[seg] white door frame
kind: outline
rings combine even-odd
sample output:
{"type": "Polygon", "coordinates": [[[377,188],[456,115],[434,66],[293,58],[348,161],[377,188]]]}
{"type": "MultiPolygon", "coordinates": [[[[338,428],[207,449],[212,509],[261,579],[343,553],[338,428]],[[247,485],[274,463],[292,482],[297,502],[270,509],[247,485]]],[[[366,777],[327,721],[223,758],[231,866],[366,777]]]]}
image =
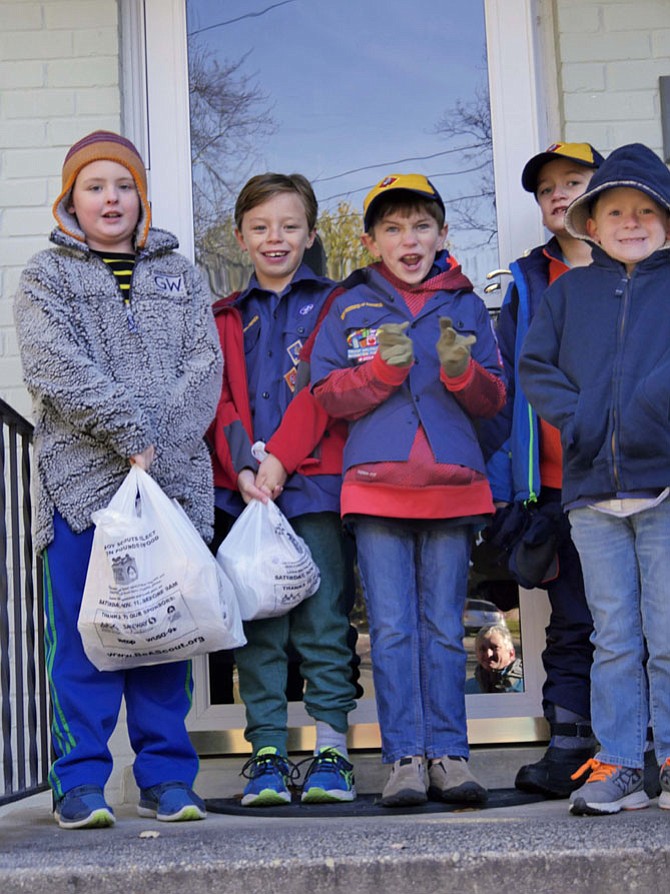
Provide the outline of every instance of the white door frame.
{"type": "MultiPolygon", "coordinates": [[[[486,25],[494,152],[500,267],[507,267],[511,260],[545,239],[536,206],[520,185],[520,172],[528,158],[558,136],[558,111],[550,0],[485,0],[486,25]]],[[[148,162],[153,218],[156,224],[177,234],[183,254],[194,259],[190,157],[185,0],[121,0],[123,115],[125,133],[138,144],[148,162]]],[[[525,693],[467,696],[470,741],[474,743],[533,741],[547,736],[541,708],[542,669],[540,655],[545,643],[548,601],[544,591],[521,591],[522,645],[526,683],[525,693]]],[[[188,722],[201,754],[250,750],[243,738],[244,715],[242,706],[209,705],[208,661],[204,657],[195,662],[196,696],[188,722]]],[[[350,717],[352,747],[380,747],[373,700],[362,700],[350,717]]],[[[290,748],[300,750],[313,747],[313,724],[300,704],[289,705],[290,748]]]]}

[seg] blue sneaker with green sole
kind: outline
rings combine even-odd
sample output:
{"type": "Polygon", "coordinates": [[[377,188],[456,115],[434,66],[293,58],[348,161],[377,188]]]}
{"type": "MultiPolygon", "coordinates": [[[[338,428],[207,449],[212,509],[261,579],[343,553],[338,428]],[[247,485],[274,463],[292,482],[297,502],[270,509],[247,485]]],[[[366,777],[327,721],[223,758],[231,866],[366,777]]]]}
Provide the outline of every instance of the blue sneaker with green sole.
{"type": "Polygon", "coordinates": [[[268,746],[260,749],[242,768],[241,775],[250,780],[244,790],[241,802],[242,806],[259,807],[276,806],[291,803],[291,794],[289,787],[295,771],[295,767],[290,768],[288,759],[279,753],[277,748],[268,746]]]}
{"type": "Polygon", "coordinates": [[[306,773],[302,789],[301,802],[306,803],[317,803],[350,802],[356,798],[355,781],[354,777],[353,766],[337,749],[330,747],[322,748],[312,759],[306,773]]]}
{"type": "Polygon", "coordinates": [[[80,785],[66,792],[56,803],[54,817],[61,828],[70,830],[79,829],[103,828],[113,826],[115,822],[114,813],[105,800],[103,791],[100,787],[92,785],[80,785]]]}
{"type": "Polygon", "coordinates": [[[186,783],[175,781],[169,781],[140,791],[140,800],[137,810],[139,816],[155,818],[163,822],[179,822],[206,819],[206,806],[204,802],[186,783]]]}

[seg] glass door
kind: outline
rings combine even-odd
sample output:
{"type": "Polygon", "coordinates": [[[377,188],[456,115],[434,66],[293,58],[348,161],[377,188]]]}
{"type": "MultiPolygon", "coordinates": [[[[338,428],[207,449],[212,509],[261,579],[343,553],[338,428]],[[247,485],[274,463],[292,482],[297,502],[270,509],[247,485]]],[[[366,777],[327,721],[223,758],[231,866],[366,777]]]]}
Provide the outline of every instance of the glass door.
{"type": "MultiPolygon", "coordinates": [[[[232,211],[238,191],[250,175],[268,170],[303,173],[313,183],[319,202],[320,262],[331,277],[338,280],[364,261],[360,244],[362,199],[384,174],[414,171],[426,174],[444,197],[449,225],[449,249],[492,308],[500,302],[501,291],[485,295],[487,274],[542,238],[537,217],[517,182],[524,161],[537,147],[531,2],[506,0],[504,17],[498,1],[418,0],[409,8],[403,0],[286,0],[270,3],[241,0],[144,0],[144,44],[146,48],[146,133],[155,224],[177,231],[183,249],[204,270],[215,298],[245,286],[250,270],[233,237],[232,211]],[[518,109],[525,103],[529,113],[519,122],[518,109]],[[517,245],[522,224],[526,223],[522,246],[517,245]],[[519,160],[512,179],[506,171],[519,160]],[[517,214],[509,211],[519,197],[517,214]]],[[[518,692],[467,696],[471,741],[525,741],[537,738],[541,729],[541,651],[548,607],[545,593],[528,594],[476,571],[472,577],[465,628],[469,676],[475,669],[475,633],[485,623],[499,619],[510,631],[518,655],[523,657],[523,678],[518,692]]],[[[243,712],[234,685],[223,684],[217,662],[197,661],[198,686],[191,725],[202,753],[245,750],[243,712]]],[[[351,718],[353,747],[379,746],[365,615],[359,594],[352,615],[357,628],[363,694],[351,718]]],[[[291,748],[310,747],[311,722],[298,699],[290,703],[291,748]]]]}

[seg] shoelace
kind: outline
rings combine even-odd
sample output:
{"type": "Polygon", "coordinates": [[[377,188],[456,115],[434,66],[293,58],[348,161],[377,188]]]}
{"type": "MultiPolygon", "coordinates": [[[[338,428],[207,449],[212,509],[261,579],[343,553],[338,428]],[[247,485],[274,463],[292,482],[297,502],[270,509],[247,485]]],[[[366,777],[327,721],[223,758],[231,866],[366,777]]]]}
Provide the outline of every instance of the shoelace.
{"type": "Polygon", "coordinates": [[[571,780],[576,780],[587,773],[590,769],[591,773],[587,781],[592,782],[604,781],[612,777],[617,770],[621,769],[620,766],[604,763],[592,758],[591,758],[581,766],[575,773],[571,775],[571,780]]]}
{"type": "Polygon", "coordinates": [[[242,768],[240,775],[248,779],[253,779],[272,770],[279,772],[282,776],[286,777],[289,783],[293,783],[299,775],[299,770],[297,765],[290,761],[284,756],[276,754],[265,754],[260,756],[254,756],[247,761],[242,768]]]}

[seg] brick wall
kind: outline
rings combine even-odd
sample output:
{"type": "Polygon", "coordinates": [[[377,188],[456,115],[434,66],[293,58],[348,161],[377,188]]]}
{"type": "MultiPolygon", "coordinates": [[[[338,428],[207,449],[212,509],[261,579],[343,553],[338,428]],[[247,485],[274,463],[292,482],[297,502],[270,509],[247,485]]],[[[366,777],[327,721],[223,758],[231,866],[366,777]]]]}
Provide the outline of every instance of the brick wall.
{"type": "Polygon", "coordinates": [[[21,270],[32,253],[47,246],[47,237],[53,225],[50,207],[59,190],[61,165],[68,147],[87,132],[100,127],[119,130],[120,123],[117,0],[45,0],[41,2],[0,0],[0,83],[3,87],[0,102],[0,396],[23,414],[29,417],[30,402],[23,386],[12,317],[12,300],[21,270]]]}
{"type": "Polygon", "coordinates": [[[666,0],[608,0],[604,2],[585,0],[556,0],[556,11],[565,139],[589,140],[604,152],[634,140],[645,143],[660,154],[662,145],[658,81],[659,75],[670,75],[670,3],[666,0]]]}

